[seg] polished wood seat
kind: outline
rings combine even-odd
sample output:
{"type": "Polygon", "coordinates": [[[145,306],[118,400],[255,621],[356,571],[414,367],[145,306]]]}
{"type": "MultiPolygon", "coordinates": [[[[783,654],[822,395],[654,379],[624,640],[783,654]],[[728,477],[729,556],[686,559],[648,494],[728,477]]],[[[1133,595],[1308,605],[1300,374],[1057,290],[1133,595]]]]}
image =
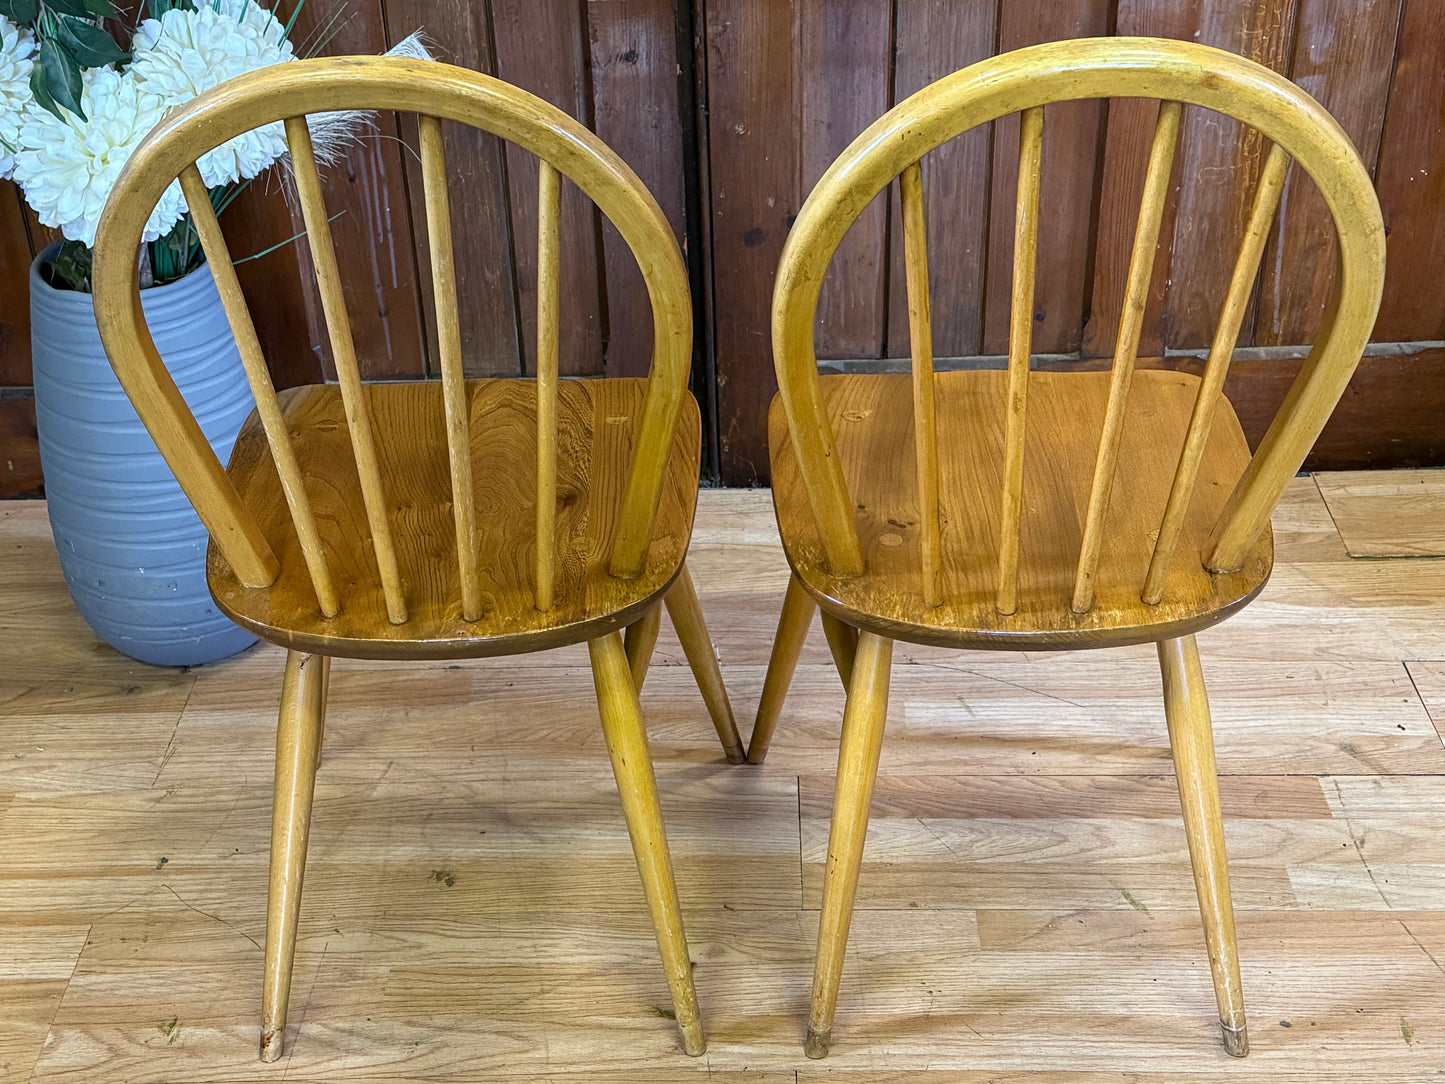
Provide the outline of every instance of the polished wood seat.
{"type": "Polygon", "coordinates": [[[517,465],[536,462],[536,384],[511,378],[466,381],[474,499],[477,511],[482,611],[475,622],[464,619],[453,539],[452,491],[440,438],[444,431],[442,386],[435,381],[366,384],[373,422],[381,432],[412,435],[410,439],[384,441],[378,449],[381,479],[397,520],[397,560],[408,611],[408,621],[392,625],[371,550],[360,480],[350,454],[344,404],[336,386],[308,386],[279,393],[286,424],[304,474],[326,557],[345,603],[334,617],[322,616],[263,428],[254,414],[238,438],[227,470],[280,562],[279,576],[268,586],[244,587],[218,548],[211,549],[208,572],[213,594],[225,613],[262,637],[296,650],[361,658],[455,658],[514,654],[585,641],[632,624],[660,600],[682,567],[696,502],[700,433],[697,403],[688,395],[676,429],[647,562],[642,574],[630,580],[612,576],[607,564],[618,525],[619,492],[648,383],[642,377],[557,382],[557,493],[555,605],[544,611],[534,606],[535,480],[517,465]]]}
{"type": "Polygon", "coordinates": [[[210,534],[209,581],[219,605],[240,623],[288,650],[279,711],[259,1050],[271,1062],[283,1052],[310,820],[332,657],[436,659],[515,654],[586,640],[602,727],[685,1052],[700,1056],[705,1040],[639,698],[665,604],[729,762],[742,762],[743,749],[685,559],[696,494],[700,448],[699,415],[689,390],[694,334],[689,280],[673,230],[649,191],[616,154],[573,118],[531,94],[482,73],[435,62],[386,56],[298,60],[238,76],[166,115],[129,157],[103,211],[94,250],[94,302],[101,337],[120,382],[210,534]],[[415,113],[435,324],[434,383],[367,384],[358,357],[308,117],[337,109],[415,113]],[[197,159],[237,135],[276,122],[282,126],[337,384],[277,392],[197,159]],[[479,128],[532,155],[537,173],[535,328],[525,361],[537,380],[467,380],[457,296],[446,150],[447,126],[479,128]],[[139,300],[138,252],[147,220],[165,190],[179,180],[257,405],[225,468],[221,465],[154,347],[139,300]],[[561,268],[569,253],[560,223],[564,176],[605,216],[635,258],[651,307],[653,342],[647,379],[560,380],[561,268]]]}
{"type": "Polygon", "coordinates": [[[1266,528],[1239,571],[1211,574],[1198,560],[1206,538],[1249,459],[1249,449],[1231,406],[1221,402],[1206,448],[1197,485],[1160,605],[1147,606],[1139,595],[1200,383],[1194,375],[1148,369],[1135,374],[1118,458],[1129,466],[1128,485],[1115,488],[1104,527],[1112,542],[1101,554],[1096,603],[1082,615],[1069,606],[1110,380],[1109,372],[1036,372],[1030,378],[1016,612],[1004,615],[996,607],[1001,473],[1004,457],[1004,407],[1008,377],[1005,371],[945,371],[934,376],[941,520],[940,604],[929,607],[923,594],[918,486],[913,464],[913,395],[908,374],[823,375],[818,379],[854,510],[866,567],[857,577],[835,576],[828,567],[793,449],[781,398],[774,398],[769,421],[773,484],[781,539],[797,580],[827,613],[853,627],[912,642],[967,648],[1026,649],[1115,646],[1181,636],[1214,625],[1260,592],[1272,567],[1272,536],[1266,528]]]}
{"type": "Polygon", "coordinates": [[[884,728],[894,639],[969,649],[1084,648],[1156,642],[1167,725],[1225,1050],[1243,1057],[1249,1048],[1207,697],[1195,634],[1237,610],[1262,589],[1272,562],[1269,514],[1329,417],[1367,343],[1383,285],[1384,228],[1371,182],[1349,137],[1319,104],[1275,72],[1237,56],[1192,43],[1142,37],[1051,42],[990,58],[927,86],[871,124],[828,168],[799,211],[782,253],[773,295],[772,344],[780,391],[770,421],[774,500],[792,571],[748,751],[751,763],[764,759],[813,613],[821,605],[825,633],[847,691],[804,1053],[817,1059],[828,1053],[884,728]],[[1040,262],[1039,209],[1046,118],[1051,103],[1116,97],[1158,100],[1111,369],[1108,373],[1033,372],[1034,279],[1040,262]],[[1247,215],[1222,230],[1237,235],[1238,250],[1201,377],[1135,369],[1142,327],[1185,109],[1233,117],[1269,141],[1247,215]],[[934,372],[923,173],[928,154],[967,130],[1016,116],[992,129],[995,154],[1018,139],[1007,371],[934,372]],[[1310,354],[1253,456],[1222,391],[1290,168],[1315,182],[1334,227],[1338,275],[1310,354]],[[820,376],[815,353],[818,301],[829,264],[851,222],[897,179],[912,374],[820,376]]]}

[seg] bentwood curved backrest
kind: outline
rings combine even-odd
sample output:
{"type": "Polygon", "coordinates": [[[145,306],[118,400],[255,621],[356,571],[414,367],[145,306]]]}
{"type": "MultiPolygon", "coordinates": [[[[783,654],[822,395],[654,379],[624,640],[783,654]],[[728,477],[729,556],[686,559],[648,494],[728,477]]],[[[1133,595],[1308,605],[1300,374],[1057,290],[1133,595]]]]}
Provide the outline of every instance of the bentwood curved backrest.
{"type": "Polygon", "coordinates": [[[1237,55],[1187,42],[1142,38],[1104,38],[1049,43],[996,56],[937,81],[893,108],[855,139],[820,179],[797,216],[784,249],[773,295],[772,335],[776,369],[793,442],[831,573],[847,577],[864,572],[854,513],[819,388],[813,335],[819,290],[838,243],[859,213],[895,177],[900,177],[914,375],[918,486],[924,519],[923,564],[925,597],[937,590],[939,532],[931,354],[919,159],[968,129],[1020,111],[1020,149],[997,609],[1010,614],[1015,604],[1042,129],[1047,103],[1090,98],[1141,97],[1161,100],[1113,365],[1109,397],[1071,606],[1082,614],[1092,604],[1102,525],[1116,466],[1125,478],[1130,465],[1115,460],[1182,108],[1194,105],[1229,115],[1258,130],[1273,143],[1260,179],[1141,596],[1145,603],[1157,605],[1194,485],[1213,414],[1291,159],[1307,172],[1323,194],[1339,238],[1339,265],[1331,304],[1306,362],[1213,528],[1201,560],[1212,571],[1237,571],[1339,399],[1365,347],[1381,300],[1384,264],[1384,226],[1370,179],[1346,133],[1316,101],[1280,75],[1237,55]]]}
{"type": "MultiPolygon", "coordinates": [[[[331,110],[387,110],[418,114],[464,617],[473,621],[481,611],[469,450],[441,121],[453,121],[486,130],[536,155],[539,160],[538,359],[538,539],[550,539],[554,511],[558,236],[560,177],[569,177],[614,224],[640,265],[653,310],[654,353],[610,559],[612,575],[630,579],[642,572],[690,367],[692,332],[689,286],[676,239],[654,199],[626,163],[576,120],[529,93],[487,75],[437,62],[387,57],[344,57],[295,61],[245,75],[221,84],[163,120],[138,147],[122,172],[102,214],[95,247],[94,302],[102,339],[122,385],[226,560],[246,587],[268,587],[278,575],[277,559],[200,430],[155,349],[141,310],[136,256],[145,222],[167,186],[179,178],[234,332],[322,613],[332,617],[340,607],[294,453],[251,319],[195,160],[240,133],[280,121],[284,126],[390,621],[399,625],[407,620],[368,409],[360,378],[306,116],[331,110]]],[[[537,545],[537,607],[551,606],[551,545],[537,545]]]]}

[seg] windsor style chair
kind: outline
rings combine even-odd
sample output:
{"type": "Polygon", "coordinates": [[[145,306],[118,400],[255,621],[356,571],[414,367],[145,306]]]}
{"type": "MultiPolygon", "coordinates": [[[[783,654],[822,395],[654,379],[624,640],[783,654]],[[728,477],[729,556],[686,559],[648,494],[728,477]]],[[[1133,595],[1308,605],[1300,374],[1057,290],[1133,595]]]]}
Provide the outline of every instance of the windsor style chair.
{"type": "Polygon", "coordinates": [[[1135,38],[1056,42],[997,56],[935,82],[884,115],[851,144],[821,178],[798,215],[781,258],[772,308],[773,347],[780,388],[769,417],[775,512],[792,574],[749,750],[752,763],[763,760],[812,614],[818,606],[847,694],[805,1051],[816,1059],[828,1049],[885,720],[893,640],[972,649],[1067,649],[1156,642],[1162,673],[1166,718],[1226,1051],[1243,1057],[1248,1047],[1208,706],[1195,635],[1238,610],[1262,590],[1273,564],[1270,512],[1332,411],[1365,347],[1382,291],[1385,234],[1370,179],[1347,135],[1324,109],[1289,81],[1247,59],[1191,43],[1135,38]],[[1120,96],[1160,99],[1112,367],[1108,373],[1029,372],[1042,136],[1048,102],[1120,96]],[[1141,322],[1184,107],[1225,113],[1260,131],[1270,142],[1203,375],[1135,369],[1141,322]],[[920,159],[972,126],[1021,113],[1008,370],[933,372],[920,159]],[[1313,178],[1330,210],[1340,247],[1335,293],[1309,357],[1253,457],[1221,389],[1291,160],[1313,178]],[[818,375],[812,338],[820,286],[838,243],[855,217],[895,176],[899,178],[913,374],[818,375]]]}
{"type": "Polygon", "coordinates": [[[587,641],[605,736],[687,1054],[701,1055],[705,1044],[637,690],[656,637],[659,605],[667,605],[731,761],[743,754],[685,560],[696,498],[700,444],[699,411],[687,388],[692,339],[689,283],[675,239],[655,200],[620,158],[577,122],[538,98],[486,75],[429,61],[356,57],[293,62],[233,79],[167,117],[137,149],[119,178],[100,225],[94,260],[94,302],[102,337],[121,383],[211,534],[208,579],[217,604],[238,623],[288,650],[279,716],[260,1050],[268,1062],[281,1054],[330,658],[433,659],[508,655],[587,641]],[[358,108],[417,113],[439,348],[441,382],[362,383],[305,115],[358,108]],[[464,378],[442,133],[444,121],[478,127],[519,145],[539,161],[537,381],[464,378]],[[242,132],[277,121],[283,125],[339,384],[274,391],[250,315],[197,166],[197,157],[242,132]],[[156,353],[138,301],[136,253],[151,207],[178,177],[218,287],[257,403],[224,470],[156,353]],[[654,323],[653,360],[647,379],[558,380],[559,195],[565,174],[607,215],[635,254],[647,287],[654,323]]]}

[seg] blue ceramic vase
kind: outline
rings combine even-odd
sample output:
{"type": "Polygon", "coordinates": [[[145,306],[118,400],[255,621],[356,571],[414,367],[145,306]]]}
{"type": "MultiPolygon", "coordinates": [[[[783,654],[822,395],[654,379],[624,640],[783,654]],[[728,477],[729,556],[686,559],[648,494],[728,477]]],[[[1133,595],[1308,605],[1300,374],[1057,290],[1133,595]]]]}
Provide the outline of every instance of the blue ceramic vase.
{"type": "MultiPolygon", "coordinates": [[[[217,609],[206,584],[205,566],[208,535],[121,388],[102,347],[89,293],[54,289],[43,280],[38,269],[56,250],[54,245],[35,260],[30,273],[31,329],[37,427],[50,524],[69,592],[83,618],[98,636],[126,655],[146,663],[175,667],[224,659],[256,641],[217,609]]],[[[141,291],[143,312],[160,355],[223,464],[253,404],[241,362],[209,268],[204,266],[179,281],[141,291]]]]}

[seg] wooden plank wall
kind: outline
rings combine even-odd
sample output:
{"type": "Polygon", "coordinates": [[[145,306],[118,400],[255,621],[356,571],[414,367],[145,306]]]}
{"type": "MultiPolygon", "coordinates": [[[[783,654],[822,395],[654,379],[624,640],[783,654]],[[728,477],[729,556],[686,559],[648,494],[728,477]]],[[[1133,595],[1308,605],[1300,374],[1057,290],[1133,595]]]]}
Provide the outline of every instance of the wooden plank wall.
{"type": "MultiPolygon", "coordinates": [[[[691,96],[681,94],[674,0],[544,0],[347,0],[324,54],[379,53],[417,28],[424,30],[437,57],[501,77],[548,100],[593,128],[623,156],[653,192],[681,239],[685,236],[683,113],[692,111],[691,96]]],[[[436,346],[414,118],[383,114],[377,128],[324,177],[345,289],[364,375],[379,379],[427,376],[436,346]]],[[[446,126],[464,355],[470,375],[517,375],[529,371],[535,335],[536,160],[484,133],[446,126]]],[[[564,188],[561,366],[569,374],[645,375],[651,355],[651,317],[639,272],[624,242],[569,182],[564,188]]],[[[41,492],[30,385],[27,273],[30,259],[53,238],[26,215],[16,187],[4,181],[0,193],[0,497],[41,492]]],[[[278,385],[290,386],[334,375],[304,240],[241,264],[238,269],[278,385]]],[[[303,229],[277,178],[267,177],[244,193],[221,218],[237,259],[268,249],[303,229]]],[[[328,32],[332,4],[306,3],[292,32],[298,45],[328,32]]],[[[283,18],[292,0],[278,0],[283,18]]]]}
{"type": "MultiPolygon", "coordinates": [[[[1376,340],[1436,343],[1445,337],[1445,278],[1433,269],[1445,249],[1445,118],[1441,108],[1445,39],[1438,31],[1438,6],[1426,0],[977,0],[948,5],[915,0],[838,5],[707,0],[708,106],[719,423],[723,480],[738,485],[766,478],[765,410],[775,389],[767,321],[773,274],[789,222],[821,171],[872,119],[931,80],[994,53],[1050,39],[1118,33],[1194,40],[1249,56],[1298,82],[1340,119],[1375,175],[1390,234],[1389,277],[1376,340]]],[[[1051,107],[1046,131],[1034,350],[1073,355],[1090,367],[1112,353],[1154,115],[1153,102],[1126,101],[1051,107]]],[[[935,345],[940,358],[997,355],[1006,351],[1017,122],[1008,118],[966,134],[924,160],[935,345]]],[[[1163,364],[1188,367],[1189,359],[1165,354],[1207,348],[1266,147],[1258,136],[1200,110],[1187,110],[1140,349],[1163,364]]],[[[1445,372],[1440,351],[1421,348],[1367,359],[1312,463],[1318,467],[1445,463],[1445,446],[1431,413],[1445,406],[1445,372]]],[[[886,191],[858,220],[837,254],[820,303],[817,339],[820,359],[898,359],[909,355],[896,196],[886,191]]],[[[1334,243],[1312,181],[1292,177],[1239,345],[1281,348],[1310,341],[1321,317],[1333,269],[1334,243]]],[[[1283,356],[1239,365],[1227,388],[1242,416],[1267,421],[1299,363],[1283,356]]]]}
{"type": "MultiPolygon", "coordinates": [[[[700,276],[698,336],[717,384],[696,388],[707,413],[715,397],[718,460],[725,483],[766,481],[765,411],[775,388],[767,319],[774,271],[793,216],[826,166],[874,117],[931,81],[994,53],[1045,40],[1081,35],[1145,34],[1201,41],[1247,55],[1295,79],[1342,120],[1375,175],[1389,230],[1389,280],[1375,339],[1421,345],[1367,359],[1315,467],[1445,463],[1432,420],[1445,405],[1445,374],[1432,347],[1445,341],[1445,187],[1445,117],[1441,109],[1445,46],[1430,0],[860,0],[810,0],[352,0],[326,53],[375,52],[423,27],[440,57],[520,84],[582,120],[612,145],[652,189],[700,276]],[[688,221],[688,193],[696,193],[702,216],[688,221]]],[[[1111,353],[1154,112],[1152,102],[1125,101],[1056,107],[1048,122],[1034,349],[1090,363],[1111,353]]],[[[426,376],[435,338],[419,173],[413,121],[390,116],[325,179],[359,348],[370,377],[426,376]]],[[[487,134],[447,130],[465,355],[471,374],[526,374],[534,338],[536,162],[487,134]]],[[[967,133],[925,159],[935,344],[939,357],[993,356],[1005,351],[1017,123],[1007,120],[967,133]]],[[[1189,109],[1143,330],[1140,353],[1166,364],[1207,344],[1264,150],[1258,136],[1189,109]]],[[[628,375],[646,371],[651,319],[635,265],[617,235],[569,185],[564,191],[563,370],[628,375]]],[[[897,198],[885,190],[846,236],[822,295],[817,343],[825,359],[897,359],[909,354],[897,198]]],[[[1309,340],[1321,316],[1333,263],[1333,242],[1310,181],[1291,178],[1240,345],[1283,348],[1309,340]]],[[[0,495],[39,491],[29,387],[26,262],[49,239],[6,184],[0,197],[0,495]]],[[[331,374],[304,242],[240,265],[278,383],[289,386],[331,374]]],[[[222,219],[236,256],[262,251],[301,228],[275,182],[255,185],[222,219]]],[[[1268,417],[1295,362],[1253,359],[1231,378],[1230,393],[1243,415],[1268,417]]],[[[303,8],[298,35],[320,34],[327,5],[303,8]]]]}

